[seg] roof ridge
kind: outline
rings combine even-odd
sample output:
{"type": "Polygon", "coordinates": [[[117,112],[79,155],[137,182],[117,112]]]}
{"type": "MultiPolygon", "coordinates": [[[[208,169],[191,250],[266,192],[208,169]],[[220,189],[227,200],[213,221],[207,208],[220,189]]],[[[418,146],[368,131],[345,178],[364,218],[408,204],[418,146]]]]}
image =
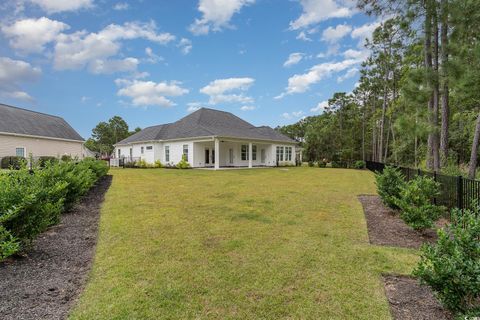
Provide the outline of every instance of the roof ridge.
{"type": "Polygon", "coordinates": [[[59,118],[65,121],[65,120],[63,117],[46,113],[32,110],[15,106],[10,105],[2,103],[0,103],[0,107],[1,106],[12,108],[29,112],[39,114],[48,116],[52,117],[59,118]]]}

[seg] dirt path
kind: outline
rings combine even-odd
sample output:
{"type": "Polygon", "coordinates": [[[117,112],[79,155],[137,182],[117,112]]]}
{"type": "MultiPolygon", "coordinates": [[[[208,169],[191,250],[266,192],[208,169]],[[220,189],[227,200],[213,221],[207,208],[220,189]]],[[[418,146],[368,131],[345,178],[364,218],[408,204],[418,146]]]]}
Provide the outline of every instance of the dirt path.
{"type": "Polygon", "coordinates": [[[111,184],[112,176],[107,176],[100,180],[76,206],[69,212],[62,215],[61,223],[49,229],[36,240],[32,249],[27,253],[25,257],[10,259],[0,264],[0,319],[4,320],[13,319],[65,319],[84,286],[87,274],[91,267],[97,236],[100,207],[102,203],[106,192],[111,184]]]}

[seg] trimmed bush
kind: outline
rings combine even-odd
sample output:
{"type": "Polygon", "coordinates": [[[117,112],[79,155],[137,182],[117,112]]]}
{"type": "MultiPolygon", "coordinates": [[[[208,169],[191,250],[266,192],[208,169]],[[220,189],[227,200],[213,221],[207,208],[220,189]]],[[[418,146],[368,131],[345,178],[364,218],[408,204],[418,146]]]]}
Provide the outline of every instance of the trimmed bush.
{"type": "Polygon", "coordinates": [[[154,167],[157,168],[162,168],[163,166],[160,160],[156,160],[154,164],[154,167]]]}
{"type": "Polygon", "coordinates": [[[393,167],[386,166],[382,173],[376,173],[375,176],[377,188],[377,191],[384,204],[389,207],[394,209],[398,209],[397,201],[400,197],[400,194],[405,184],[405,179],[401,172],[397,169],[393,167]]]}
{"type": "Polygon", "coordinates": [[[0,260],[28,247],[36,236],[50,226],[59,222],[61,213],[72,206],[99,178],[107,173],[108,169],[105,162],[86,159],[78,163],[70,162],[53,163],[49,161],[45,162],[45,167],[41,169],[36,169],[31,172],[24,166],[18,170],[9,172],[0,175],[0,260]]]}
{"type": "Polygon", "coordinates": [[[355,169],[364,169],[366,165],[365,161],[361,160],[357,160],[359,161],[354,162],[353,167],[355,169]]]}
{"type": "Polygon", "coordinates": [[[480,235],[480,219],[478,218],[479,210],[475,212],[468,210],[461,211],[457,209],[452,211],[452,223],[446,228],[438,231],[438,240],[436,244],[422,246],[421,257],[418,265],[414,271],[414,275],[418,276],[423,284],[429,285],[446,308],[464,316],[478,316],[480,312],[480,247],[479,243],[480,235]]]}
{"type": "Polygon", "coordinates": [[[318,161],[317,166],[320,168],[326,168],[327,163],[323,161],[318,161]]]}
{"type": "Polygon", "coordinates": [[[72,157],[69,155],[62,155],[61,157],[61,161],[68,162],[72,161],[72,157]]]}
{"type": "Polygon", "coordinates": [[[312,161],[308,161],[308,167],[314,167],[314,162],[312,161]]]}
{"type": "Polygon", "coordinates": [[[56,157],[48,156],[40,156],[36,162],[36,165],[42,168],[44,168],[48,162],[52,163],[56,163],[59,161],[56,157]]]}
{"type": "Polygon", "coordinates": [[[182,155],[182,160],[175,166],[179,169],[188,169],[190,168],[190,164],[188,163],[185,155],[182,155]]]}
{"type": "Polygon", "coordinates": [[[439,183],[430,178],[419,176],[404,185],[396,202],[401,211],[400,217],[404,220],[406,224],[417,230],[422,230],[433,227],[435,223],[444,211],[443,207],[432,204],[433,198],[439,195],[439,183]]]}
{"type": "Polygon", "coordinates": [[[13,156],[9,156],[1,159],[0,165],[1,169],[8,169],[12,168],[18,171],[21,167],[26,165],[26,159],[23,157],[13,156]]]}

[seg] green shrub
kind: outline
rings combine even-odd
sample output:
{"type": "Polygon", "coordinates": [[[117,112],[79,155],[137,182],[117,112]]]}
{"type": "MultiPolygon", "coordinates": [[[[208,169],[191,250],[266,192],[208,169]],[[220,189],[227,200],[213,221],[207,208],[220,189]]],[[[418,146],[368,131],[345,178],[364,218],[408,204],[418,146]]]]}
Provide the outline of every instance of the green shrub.
{"type": "Polygon", "coordinates": [[[107,173],[108,168],[105,162],[87,159],[78,163],[70,162],[64,162],[54,163],[47,161],[44,168],[31,172],[24,166],[16,171],[11,171],[0,175],[0,260],[9,256],[29,245],[36,236],[50,226],[59,222],[61,212],[71,207],[99,178],[107,173]]]}
{"type": "Polygon", "coordinates": [[[163,166],[160,160],[156,160],[154,164],[154,167],[157,168],[162,168],[163,166]]]}
{"type": "Polygon", "coordinates": [[[327,164],[326,162],[322,161],[318,161],[317,165],[318,165],[319,168],[325,168],[327,164]]]}
{"type": "Polygon", "coordinates": [[[471,316],[480,314],[480,219],[476,216],[480,213],[467,210],[461,211],[457,209],[452,212],[452,223],[446,228],[438,231],[438,240],[436,244],[422,246],[421,257],[417,267],[414,271],[414,275],[418,276],[421,282],[431,287],[445,307],[455,312],[471,316]]]}
{"type": "Polygon", "coordinates": [[[353,165],[353,168],[356,169],[364,169],[366,165],[365,161],[361,160],[356,161],[353,165]]]}
{"type": "Polygon", "coordinates": [[[188,169],[190,168],[190,164],[188,163],[185,155],[182,155],[182,160],[175,166],[179,169],[188,169]]]}
{"type": "Polygon", "coordinates": [[[375,175],[377,191],[384,204],[389,207],[394,209],[398,209],[397,202],[400,196],[400,194],[405,183],[404,175],[397,169],[393,167],[386,166],[382,173],[377,172],[375,175]]]}
{"type": "Polygon", "coordinates": [[[67,162],[71,162],[72,161],[72,157],[69,155],[62,155],[61,157],[61,161],[67,162]]]}
{"type": "Polygon", "coordinates": [[[44,168],[47,164],[48,162],[53,163],[59,162],[57,161],[59,160],[55,157],[51,156],[42,156],[40,157],[39,157],[36,163],[36,165],[40,167],[40,168],[44,168]]]}
{"type": "Polygon", "coordinates": [[[312,161],[308,161],[308,167],[314,167],[314,162],[312,161]]]}
{"type": "Polygon", "coordinates": [[[9,156],[1,159],[0,165],[1,169],[8,169],[12,168],[16,170],[20,169],[22,166],[26,166],[26,159],[23,157],[13,156],[9,156]]]}
{"type": "Polygon", "coordinates": [[[422,230],[433,227],[435,223],[444,211],[443,207],[432,204],[432,199],[439,194],[439,183],[434,181],[433,179],[422,176],[419,176],[404,185],[396,202],[401,211],[400,217],[404,220],[406,224],[417,230],[422,230]]]}
{"type": "Polygon", "coordinates": [[[136,166],[140,168],[147,168],[148,166],[148,165],[145,159],[141,159],[136,162],[136,166]]]}
{"type": "Polygon", "coordinates": [[[1,225],[0,226],[0,261],[16,253],[20,250],[20,244],[16,238],[7,230],[1,225]]]}
{"type": "Polygon", "coordinates": [[[348,168],[348,163],[344,161],[333,161],[331,162],[332,168],[348,168]]]}

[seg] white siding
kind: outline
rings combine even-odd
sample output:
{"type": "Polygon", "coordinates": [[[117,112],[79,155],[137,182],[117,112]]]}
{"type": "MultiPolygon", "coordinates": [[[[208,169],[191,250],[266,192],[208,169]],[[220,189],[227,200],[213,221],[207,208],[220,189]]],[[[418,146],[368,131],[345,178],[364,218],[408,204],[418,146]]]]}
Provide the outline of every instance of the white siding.
{"type": "MultiPolygon", "coordinates": [[[[212,159],[212,151],[215,147],[214,141],[205,141],[199,140],[197,141],[178,141],[134,144],[130,146],[120,146],[115,149],[115,157],[118,157],[118,150],[120,150],[120,157],[130,157],[130,148],[132,148],[132,157],[145,159],[148,163],[152,163],[156,160],[160,160],[162,164],[166,165],[165,152],[165,146],[169,146],[170,154],[169,164],[174,165],[181,161],[183,152],[183,146],[188,145],[189,152],[188,161],[192,167],[197,167],[214,166],[212,159]],[[209,164],[205,164],[205,149],[210,149],[210,159],[209,164]],[[153,146],[153,153],[147,153],[146,146],[153,146]],[[144,146],[144,155],[141,154],[141,147],[144,146]]],[[[241,160],[241,146],[246,144],[248,149],[248,141],[242,142],[224,141],[220,143],[220,166],[229,166],[248,167],[248,160],[241,160]],[[229,162],[230,150],[233,149],[233,164],[229,162]]],[[[252,142],[252,144],[257,146],[257,153],[256,160],[252,160],[252,166],[276,166],[276,146],[287,147],[292,147],[292,159],[290,164],[295,164],[295,146],[252,142]],[[261,149],[265,149],[265,160],[262,164],[261,149]]],[[[284,161],[279,164],[287,164],[284,161]]]]}

